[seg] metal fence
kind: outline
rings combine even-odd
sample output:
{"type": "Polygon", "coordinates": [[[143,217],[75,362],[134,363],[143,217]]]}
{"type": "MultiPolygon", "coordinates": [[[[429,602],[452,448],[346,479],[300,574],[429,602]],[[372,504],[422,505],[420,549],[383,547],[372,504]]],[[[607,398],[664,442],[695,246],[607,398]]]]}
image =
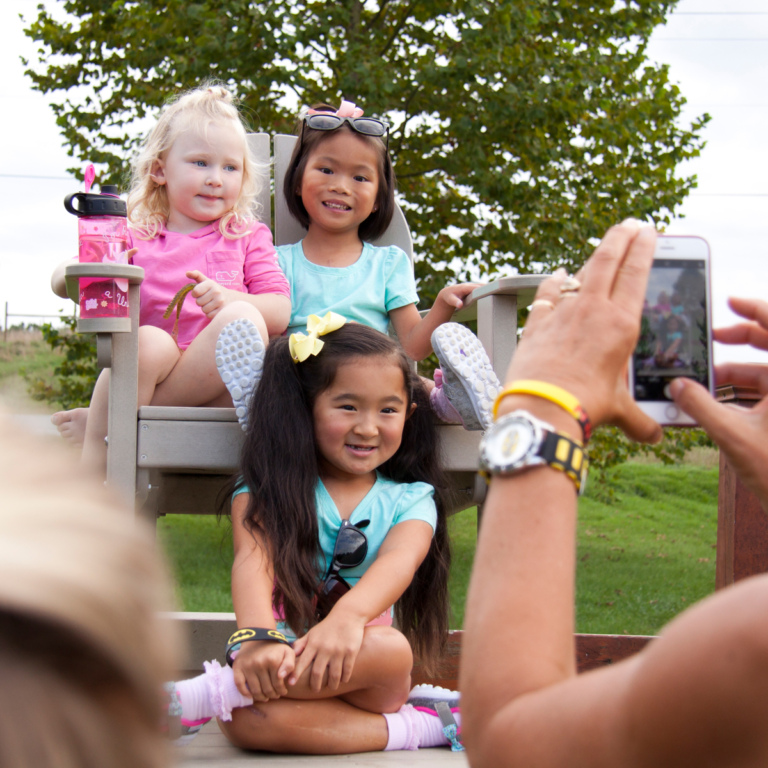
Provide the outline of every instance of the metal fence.
{"type": "Polygon", "coordinates": [[[3,338],[4,342],[7,342],[7,336],[9,328],[8,318],[20,317],[21,318],[55,318],[62,319],[63,315],[61,314],[45,314],[23,313],[9,313],[8,301],[5,302],[4,323],[4,331],[3,338]]]}

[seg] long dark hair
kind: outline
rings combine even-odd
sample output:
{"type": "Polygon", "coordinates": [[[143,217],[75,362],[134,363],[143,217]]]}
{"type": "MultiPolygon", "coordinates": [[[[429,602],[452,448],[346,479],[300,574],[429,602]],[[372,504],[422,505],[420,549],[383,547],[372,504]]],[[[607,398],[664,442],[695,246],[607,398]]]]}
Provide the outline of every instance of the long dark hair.
{"type": "MultiPolygon", "coordinates": [[[[308,213],[299,194],[309,155],[322,143],[342,131],[347,132],[376,149],[379,160],[379,183],[375,202],[376,208],[358,227],[358,237],[364,241],[371,241],[381,236],[387,229],[391,221],[395,207],[394,195],[396,183],[392,162],[384,142],[381,138],[357,133],[346,123],[332,131],[315,130],[303,125],[303,121],[299,121],[296,131],[300,137],[293,152],[284,180],[283,192],[290,212],[304,227],[308,227],[310,222],[308,213]]],[[[335,112],[334,108],[324,104],[316,104],[313,110],[335,112]]]]}
{"type": "Polygon", "coordinates": [[[244,524],[262,537],[275,572],[274,604],[283,606],[286,622],[298,635],[316,623],[313,600],[318,581],[319,540],[315,494],[319,473],[313,421],[313,405],[319,394],[331,387],[339,366],[357,358],[379,357],[394,363],[402,370],[406,391],[418,406],[406,421],[400,447],[393,456],[377,469],[383,476],[402,483],[421,481],[433,485],[437,510],[437,526],[429,552],[394,609],[398,626],[410,641],[416,655],[429,667],[439,655],[445,642],[448,619],[447,585],[450,555],[446,518],[448,486],[439,461],[436,429],[425,389],[395,340],[365,325],[350,323],[322,337],[324,345],[320,353],[297,365],[290,357],[287,337],[271,342],[264,361],[264,374],[249,412],[249,425],[241,457],[242,481],[250,493],[244,524]]]}

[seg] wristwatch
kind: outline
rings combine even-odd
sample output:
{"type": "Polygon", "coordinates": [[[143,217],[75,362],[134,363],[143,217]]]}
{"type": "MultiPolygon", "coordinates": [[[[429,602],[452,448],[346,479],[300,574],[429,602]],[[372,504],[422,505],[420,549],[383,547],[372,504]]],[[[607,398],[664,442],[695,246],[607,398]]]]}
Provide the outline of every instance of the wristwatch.
{"type": "Polygon", "coordinates": [[[585,491],[588,460],[580,443],[561,433],[556,432],[553,426],[541,420],[524,410],[516,410],[504,416],[494,423],[484,435],[480,443],[480,468],[486,476],[496,474],[507,476],[536,466],[549,466],[562,471],[573,481],[580,495],[585,491]]]}

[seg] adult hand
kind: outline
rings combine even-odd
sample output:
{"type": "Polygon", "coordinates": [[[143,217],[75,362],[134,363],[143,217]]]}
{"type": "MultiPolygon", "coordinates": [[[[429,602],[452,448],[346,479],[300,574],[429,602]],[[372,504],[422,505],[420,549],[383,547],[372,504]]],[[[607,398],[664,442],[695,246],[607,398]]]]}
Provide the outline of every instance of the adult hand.
{"type": "Polygon", "coordinates": [[[253,641],[243,643],[233,664],[234,681],[241,694],[252,697],[255,701],[264,702],[285,696],[287,692],[286,679],[293,672],[295,664],[295,653],[289,645],[267,641],[253,641]]]}
{"type": "Polygon", "coordinates": [[[648,276],[652,262],[656,237],[655,230],[634,220],[629,220],[609,229],[598,247],[577,276],[581,283],[579,292],[561,293],[561,287],[566,279],[565,270],[559,270],[540,286],[521,340],[506,376],[507,383],[523,379],[542,380],[559,386],[576,396],[588,414],[594,426],[604,423],[616,424],[631,438],[645,442],[657,442],[661,437],[661,428],[653,419],[642,412],[630,395],[627,384],[627,367],[639,336],[641,315],[648,276]]]}
{"type": "MultiPolygon", "coordinates": [[[[768,511],[768,400],[768,366],[756,363],[728,363],[717,367],[716,378],[719,383],[757,389],[763,398],[755,407],[749,409],[716,401],[704,387],[689,379],[676,379],[671,386],[671,393],[676,403],[702,426],[724,452],[744,483],[759,497],[763,506],[768,511]]],[[[768,350],[768,305],[765,301],[745,299],[730,299],[729,304],[734,312],[750,321],[714,331],[714,340],[729,344],[747,344],[757,349],[768,350]]]]}

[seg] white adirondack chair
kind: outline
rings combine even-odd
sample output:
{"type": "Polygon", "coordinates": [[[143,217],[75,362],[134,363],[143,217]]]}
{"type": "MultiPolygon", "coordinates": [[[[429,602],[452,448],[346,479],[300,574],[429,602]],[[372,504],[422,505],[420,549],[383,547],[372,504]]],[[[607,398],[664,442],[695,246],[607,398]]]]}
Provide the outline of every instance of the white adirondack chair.
{"type": "MultiPolygon", "coordinates": [[[[138,297],[143,271],[140,267],[112,265],[72,264],[66,270],[70,296],[77,296],[76,283],[77,277],[113,275],[130,279],[130,319],[80,319],[78,327],[81,332],[96,332],[100,366],[112,368],[110,398],[108,479],[140,513],[152,518],[166,513],[202,513],[214,511],[216,494],[224,479],[236,470],[242,434],[232,408],[184,408],[145,406],[136,411],[138,297]]],[[[456,314],[456,320],[478,319],[478,334],[501,378],[515,349],[518,306],[529,305],[541,276],[522,276],[503,279],[473,292],[470,307],[456,314]]],[[[445,465],[458,492],[457,510],[482,502],[484,484],[476,481],[478,432],[468,432],[459,426],[440,426],[441,442],[445,465]]],[[[276,245],[295,242],[302,238],[305,230],[289,213],[282,192],[282,181],[296,140],[294,136],[278,135],[274,137],[274,224],[270,219],[271,199],[269,170],[260,183],[262,220],[273,228],[276,245]]],[[[412,257],[412,240],[402,211],[397,207],[391,226],[376,244],[396,244],[412,257]]],[[[270,135],[259,133],[249,135],[250,147],[264,168],[269,169],[270,135]]]]}
{"type": "MultiPolygon", "coordinates": [[[[137,375],[139,291],[144,274],[141,267],[105,264],[72,264],[65,269],[69,296],[76,298],[78,277],[120,277],[129,279],[130,319],[79,319],[79,331],[96,333],[99,366],[111,368],[110,389],[107,480],[141,516],[154,520],[159,515],[178,513],[206,514],[215,512],[218,492],[237,467],[243,435],[232,408],[172,407],[143,406],[137,410],[137,375]]],[[[501,379],[517,345],[518,308],[530,304],[542,275],[507,277],[473,292],[468,306],[454,316],[459,321],[478,319],[478,335],[501,379]]],[[[274,186],[270,182],[270,136],[264,132],[249,135],[250,148],[265,170],[260,186],[261,220],[272,228],[276,245],[295,242],[303,238],[304,228],[289,214],[282,190],[282,183],[297,137],[278,134],[274,138],[274,186]],[[272,209],[270,188],[274,189],[274,222],[269,215],[272,209]]],[[[478,445],[481,432],[469,432],[458,426],[441,425],[439,429],[443,459],[456,493],[455,511],[483,502],[486,484],[477,474],[478,445]]],[[[233,626],[234,614],[180,614],[190,624],[192,643],[191,669],[198,669],[202,660],[219,654],[233,626]]],[[[376,244],[396,244],[412,257],[413,245],[403,212],[398,207],[389,228],[376,244]]]]}

